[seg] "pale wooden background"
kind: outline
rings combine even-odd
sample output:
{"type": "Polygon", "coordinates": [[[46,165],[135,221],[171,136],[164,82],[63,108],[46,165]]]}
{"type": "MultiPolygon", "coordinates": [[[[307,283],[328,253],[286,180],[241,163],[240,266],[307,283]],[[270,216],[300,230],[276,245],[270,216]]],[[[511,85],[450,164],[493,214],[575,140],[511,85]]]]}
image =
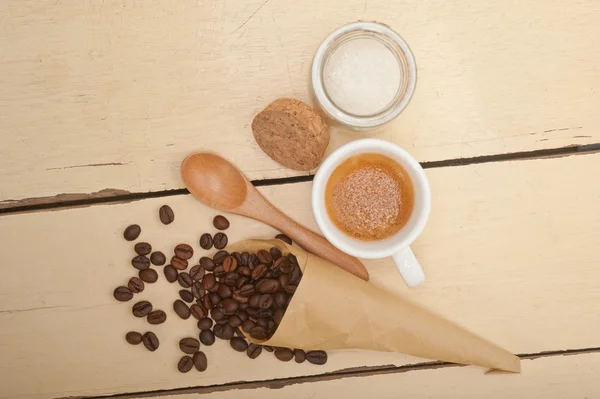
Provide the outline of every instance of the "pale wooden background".
{"type": "MultiPolygon", "coordinates": [[[[384,21],[399,31],[412,47],[420,71],[414,100],[396,122],[374,136],[399,143],[422,161],[438,161],[534,151],[526,156],[539,157],[539,151],[599,142],[600,3],[525,0],[517,3],[494,1],[298,1],[280,0],[224,1],[0,0],[0,208],[50,201],[60,206],[63,199],[158,191],[183,187],[177,169],[184,156],[195,150],[214,150],[233,160],[252,180],[295,175],[264,156],[254,143],[249,128],[252,116],[276,97],[291,96],[308,101],[308,72],[313,52],[324,36],[341,24],[360,19],[384,21]]],[[[143,238],[166,252],[179,241],[194,243],[216,213],[184,195],[85,207],[0,215],[0,398],[44,398],[130,394],[139,398],[161,389],[164,397],[192,398],[205,394],[216,397],[399,397],[599,397],[598,372],[599,285],[600,187],[597,183],[600,154],[575,154],[563,157],[478,163],[466,166],[427,169],[434,195],[431,221],[413,248],[425,268],[427,283],[409,291],[389,260],[366,262],[375,285],[407,297],[518,354],[530,354],[521,375],[486,375],[479,367],[427,366],[428,360],[377,352],[333,351],[326,367],[279,363],[268,353],[253,362],[220,342],[207,350],[210,366],[206,373],[177,373],[178,339],[197,330],[193,322],[177,320],[169,309],[178,289],[161,281],[141,295],[169,312],[169,322],[155,329],[163,342],[156,354],[125,344],[122,335],[131,328],[146,329],[144,322],[130,316],[130,304],[115,303],[111,290],[131,276],[131,245],[121,239],[122,228],[135,221],[143,226],[143,238]],[[156,211],[164,202],[173,206],[177,215],[175,224],[166,227],[157,222],[156,211]]],[[[291,216],[316,230],[310,209],[310,182],[261,187],[261,192],[291,216]]],[[[260,224],[233,216],[229,238],[272,237],[276,232],[260,224]]],[[[329,151],[362,135],[334,130],[329,151]]]]}

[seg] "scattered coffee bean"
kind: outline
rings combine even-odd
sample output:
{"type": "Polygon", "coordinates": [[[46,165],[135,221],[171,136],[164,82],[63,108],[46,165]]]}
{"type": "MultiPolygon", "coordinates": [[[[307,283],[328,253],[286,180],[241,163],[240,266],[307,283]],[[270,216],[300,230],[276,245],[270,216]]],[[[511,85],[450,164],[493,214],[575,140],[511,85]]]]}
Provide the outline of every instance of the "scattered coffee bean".
{"type": "Polygon", "coordinates": [[[113,293],[114,298],[118,301],[123,302],[129,301],[133,298],[133,294],[131,290],[127,287],[121,286],[115,289],[113,293]]]}
{"type": "Polygon", "coordinates": [[[281,322],[283,318],[285,311],[283,308],[277,308],[273,313],[273,320],[275,324],[279,325],[281,322]]]}
{"type": "Polygon", "coordinates": [[[234,272],[227,272],[229,273],[225,273],[224,277],[221,280],[223,283],[231,287],[235,286],[237,281],[240,276],[238,273],[234,272]]]}
{"type": "Polygon", "coordinates": [[[138,224],[134,224],[129,226],[125,229],[123,234],[124,238],[128,241],[132,241],[136,240],[139,236],[141,232],[141,228],[138,224]]]}
{"type": "Polygon", "coordinates": [[[149,268],[150,266],[150,261],[147,257],[142,255],[138,255],[132,259],[131,263],[133,267],[139,270],[144,270],[149,268]]]}
{"type": "Polygon", "coordinates": [[[167,318],[167,316],[165,312],[161,310],[157,310],[150,312],[147,316],[147,320],[149,324],[158,325],[156,324],[161,324],[165,322],[167,318]]]}
{"type": "Polygon", "coordinates": [[[240,317],[236,315],[234,315],[230,317],[228,321],[228,324],[235,328],[239,327],[242,323],[242,321],[240,317]]]}
{"type": "Polygon", "coordinates": [[[145,286],[143,282],[140,278],[136,277],[132,277],[129,281],[127,286],[132,293],[139,293],[143,291],[145,286]]]}
{"type": "Polygon", "coordinates": [[[295,293],[297,287],[294,285],[289,284],[284,287],[284,291],[289,294],[292,295],[295,293]]]}
{"type": "Polygon", "coordinates": [[[188,303],[190,303],[194,301],[194,296],[191,291],[185,290],[180,290],[179,293],[180,298],[184,301],[188,303]]]}
{"type": "Polygon", "coordinates": [[[230,346],[235,350],[239,352],[245,352],[248,347],[248,345],[245,339],[238,337],[233,337],[230,341],[230,346]]]}
{"type": "Polygon", "coordinates": [[[170,261],[171,266],[178,270],[185,270],[188,266],[188,261],[180,258],[176,256],[174,256],[173,258],[172,256],[171,263],[170,261]]]}
{"type": "Polygon", "coordinates": [[[226,315],[233,315],[239,308],[239,303],[233,299],[232,298],[228,298],[223,300],[222,305],[223,305],[223,309],[226,315]]]}
{"type": "Polygon", "coordinates": [[[217,290],[218,295],[223,299],[230,298],[232,295],[232,288],[225,284],[220,284],[217,290]]]}
{"type": "Polygon", "coordinates": [[[273,294],[277,292],[280,288],[279,282],[277,280],[271,279],[265,279],[260,282],[256,285],[256,289],[261,293],[266,293],[273,294]]]}
{"type": "Polygon", "coordinates": [[[280,240],[290,245],[292,245],[292,240],[287,235],[283,234],[277,234],[275,238],[280,240]]]}
{"type": "Polygon", "coordinates": [[[261,347],[265,348],[263,349],[269,352],[273,352],[274,350],[275,349],[271,346],[268,346],[264,345],[261,347]]]}
{"type": "Polygon", "coordinates": [[[259,250],[261,251],[258,251],[257,255],[259,262],[268,266],[270,266],[272,264],[273,260],[271,256],[269,251],[263,250],[259,250]]]}
{"type": "Polygon", "coordinates": [[[181,351],[187,354],[192,354],[196,353],[199,349],[200,345],[199,341],[193,338],[184,338],[179,341],[179,347],[181,351]]]}
{"type": "Polygon", "coordinates": [[[214,264],[221,265],[223,261],[229,254],[227,251],[221,250],[222,251],[218,251],[213,257],[214,264]]]}
{"type": "Polygon", "coordinates": [[[199,336],[201,342],[205,345],[210,346],[214,344],[215,340],[215,336],[212,330],[202,330],[199,336]]]}
{"type": "Polygon", "coordinates": [[[146,349],[153,352],[154,351],[159,348],[159,341],[156,335],[152,332],[146,332],[142,337],[142,342],[146,349]]]}
{"type": "Polygon", "coordinates": [[[292,349],[286,348],[279,348],[275,349],[274,354],[277,359],[281,361],[287,362],[291,360],[294,356],[294,351],[293,353],[292,349]]]}
{"type": "Polygon", "coordinates": [[[222,330],[222,339],[227,340],[229,340],[233,338],[234,334],[234,330],[230,325],[226,324],[224,324],[222,330]]]}
{"type": "Polygon", "coordinates": [[[145,255],[149,254],[152,250],[152,248],[150,244],[146,242],[138,242],[140,243],[136,243],[134,247],[134,251],[139,255],[145,255]]]}
{"type": "Polygon", "coordinates": [[[222,249],[226,247],[228,242],[228,238],[226,234],[222,233],[218,233],[214,235],[213,240],[213,244],[216,249],[222,249]]]}
{"type": "Polygon", "coordinates": [[[204,249],[205,250],[209,250],[211,249],[213,245],[213,241],[212,236],[208,233],[204,233],[203,235],[202,233],[199,243],[200,247],[204,249]]]}
{"type": "Polygon", "coordinates": [[[274,247],[273,246],[270,250],[270,253],[271,257],[274,261],[280,258],[281,258],[282,254],[280,250],[278,248],[274,247]]]}
{"type": "Polygon", "coordinates": [[[173,304],[173,309],[178,316],[182,319],[187,320],[190,316],[191,312],[189,307],[181,300],[176,300],[173,304]]]}
{"type": "Polygon", "coordinates": [[[148,269],[139,271],[138,275],[141,280],[147,283],[155,283],[158,279],[158,273],[153,269],[148,269]]]}
{"type": "Polygon", "coordinates": [[[193,360],[194,366],[198,371],[202,372],[206,370],[207,368],[207,358],[205,354],[201,351],[197,351],[193,356],[193,360]]]}
{"type": "Polygon", "coordinates": [[[142,341],[142,336],[139,332],[131,331],[126,334],[126,340],[129,344],[133,345],[137,345],[141,343],[142,341]]]}
{"type": "Polygon", "coordinates": [[[224,270],[226,273],[233,272],[237,269],[238,263],[238,262],[235,257],[234,257],[230,255],[223,259],[223,266],[224,270]]]}
{"type": "Polygon", "coordinates": [[[133,305],[132,310],[133,315],[136,317],[144,317],[148,315],[152,310],[152,306],[153,307],[151,303],[147,301],[140,301],[133,305]]]}
{"type": "Polygon", "coordinates": [[[202,288],[202,284],[201,281],[196,281],[192,286],[192,290],[191,292],[194,298],[201,300],[205,294],[205,290],[202,288]]]}
{"type": "Polygon", "coordinates": [[[189,288],[193,285],[193,281],[189,273],[185,272],[181,272],[178,276],[178,282],[182,288],[189,288]]]}
{"type": "Polygon", "coordinates": [[[267,272],[268,268],[265,264],[258,264],[252,271],[251,275],[252,279],[257,281],[263,278],[267,272]]]}
{"type": "Polygon", "coordinates": [[[254,338],[258,340],[263,340],[267,338],[267,332],[265,328],[261,326],[257,325],[253,326],[248,333],[254,338]]]}
{"type": "Polygon", "coordinates": [[[163,252],[157,251],[156,251],[151,254],[150,259],[151,263],[157,266],[161,266],[165,264],[166,262],[166,257],[163,252]]]}
{"type": "Polygon", "coordinates": [[[174,213],[172,209],[172,208],[167,205],[163,205],[159,210],[159,217],[162,223],[166,225],[171,224],[174,220],[174,213]]]}
{"type": "Polygon", "coordinates": [[[199,265],[195,265],[190,269],[189,273],[193,280],[196,281],[201,280],[202,278],[205,274],[205,269],[203,268],[199,265]]]}
{"type": "Polygon", "coordinates": [[[194,364],[192,357],[188,356],[184,356],[179,360],[178,365],[178,369],[181,373],[185,373],[189,372],[192,368],[194,364]]]}
{"type": "Polygon", "coordinates": [[[298,363],[303,363],[306,359],[306,355],[303,349],[294,349],[294,354],[295,362],[298,363]]]}
{"type": "Polygon", "coordinates": [[[170,283],[177,281],[178,273],[178,271],[170,265],[166,265],[164,269],[164,273],[166,280],[170,283]]]}
{"type": "Polygon", "coordinates": [[[328,359],[327,354],[325,351],[318,350],[316,351],[312,351],[306,352],[305,356],[307,361],[313,364],[320,365],[322,365],[326,363],[328,359]]]}
{"type": "Polygon", "coordinates": [[[192,257],[194,252],[192,247],[187,244],[180,244],[175,247],[174,251],[175,255],[181,259],[187,260],[191,258],[192,257]]]}
{"type": "Polygon", "coordinates": [[[262,347],[263,346],[252,343],[250,343],[247,348],[246,352],[248,357],[252,359],[256,359],[262,352],[262,347]]]}
{"type": "Polygon", "coordinates": [[[210,312],[210,314],[213,320],[217,321],[217,322],[225,318],[225,314],[223,309],[218,307],[214,307],[210,312]]]}
{"type": "Polygon", "coordinates": [[[205,275],[201,282],[202,284],[202,288],[206,290],[208,290],[215,286],[216,282],[216,280],[213,274],[207,274],[209,275],[205,275]]]}
{"type": "Polygon", "coordinates": [[[208,330],[212,327],[213,323],[212,319],[206,317],[201,319],[200,319],[197,324],[198,328],[201,330],[208,330]]]}
{"type": "Polygon", "coordinates": [[[230,221],[229,223],[228,219],[221,215],[217,215],[213,220],[213,226],[219,230],[226,230],[230,225],[230,221]]]}
{"type": "Polygon", "coordinates": [[[282,308],[286,307],[288,302],[288,295],[285,293],[280,291],[276,293],[274,297],[274,301],[276,306],[282,308]]]}
{"type": "Polygon", "coordinates": [[[206,317],[208,313],[207,312],[207,311],[203,306],[198,304],[193,304],[190,308],[191,315],[198,320],[206,317]]]}

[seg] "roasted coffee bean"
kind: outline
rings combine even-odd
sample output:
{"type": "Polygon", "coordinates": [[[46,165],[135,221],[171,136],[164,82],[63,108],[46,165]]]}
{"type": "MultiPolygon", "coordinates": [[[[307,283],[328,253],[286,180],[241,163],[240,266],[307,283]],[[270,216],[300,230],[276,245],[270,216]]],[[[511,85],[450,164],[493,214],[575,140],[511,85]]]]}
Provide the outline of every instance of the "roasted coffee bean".
{"type": "Polygon", "coordinates": [[[230,341],[230,345],[235,351],[242,352],[247,351],[245,350],[249,347],[245,339],[238,337],[233,337],[230,341]]]}
{"type": "Polygon", "coordinates": [[[241,327],[243,331],[248,332],[256,325],[255,322],[249,319],[247,319],[242,323],[241,327]]]}
{"type": "Polygon", "coordinates": [[[239,327],[234,327],[234,335],[244,339],[246,339],[246,337],[239,327]]]}
{"type": "Polygon", "coordinates": [[[225,299],[226,298],[230,298],[232,295],[232,290],[229,286],[224,284],[220,284],[218,289],[217,292],[221,298],[225,299]]]}
{"type": "Polygon", "coordinates": [[[138,275],[140,279],[146,283],[155,283],[158,279],[158,273],[153,269],[148,269],[139,271],[138,275]]]}
{"type": "Polygon", "coordinates": [[[218,305],[222,300],[222,298],[216,293],[211,293],[210,295],[210,299],[212,306],[213,307],[218,305]]]}
{"type": "Polygon", "coordinates": [[[283,287],[288,284],[289,284],[289,274],[281,274],[277,279],[281,287],[283,287]]]}
{"type": "Polygon", "coordinates": [[[201,280],[205,274],[205,269],[203,268],[199,265],[195,265],[190,269],[189,273],[193,280],[196,281],[201,280]]]}
{"type": "Polygon", "coordinates": [[[214,344],[215,340],[215,336],[212,330],[202,330],[199,335],[200,341],[205,345],[210,346],[214,344]]]}
{"type": "Polygon", "coordinates": [[[247,313],[243,310],[239,310],[236,314],[241,320],[242,322],[248,320],[249,317],[247,313]]]}
{"type": "Polygon", "coordinates": [[[215,267],[216,266],[214,261],[211,259],[207,257],[201,257],[199,263],[200,261],[200,266],[207,271],[213,271],[215,267]]]}
{"type": "Polygon", "coordinates": [[[275,276],[274,275],[273,271],[269,270],[264,276],[265,279],[271,279],[275,276]]]}
{"type": "Polygon", "coordinates": [[[273,303],[273,296],[269,294],[264,294],[259,297],[258,304],[260,309],[266,309],[270,308],[273,303]]]}
{"type": "Polygon", "coordinates": [[[273,320],[275,324],[279,325],[281,322],[285,313],[285,310],[282,308],[277,308],[273,313],[273,320]]]}
{"type": "Polygon", "coordinates": [[[127,287],[121,286],[115,289],[113,293],[114,298],[119,301],[124,302],[131,300],[133,298],[133,294],[131,290],[127,287]]]}
{"type": "Polygon", "coordinates": [[[264,318],[260,318],[256,320],[256,324],[265,328],[266,330],[269,326],[269,320],[268,320],[264,318]]]}
{"type": "Polygon", "coordinates": [[[273,260],[269,251],[263,250],[259,250],[257,254],[257,257],[260,263],[262,263],[268,266],[270,266],[271,265],[273,260]]]}
{"type": "Polygon", "coordinates": [[[277,234],[275,238],[280,240],[290,245],[292,245],[292,240],[287,235],[283,234],[277,234]]]}
{"type": "Polygon", "coordinates": [[[180,258],[176,256],[173,256],[170,263],[172,267],[173,267],[178,270],[185,270],[188,266],[188,261],[180,258]]]}
{"type": "MultiPolygon", "coordinates": [[[[289,283],[292,284],[296,285],[300,282],[302,275],[302,274],[301,270],[299,266],[294,266],[290,273],[289,274],[289,283]]],[[[286,285],[281,285],[284,286],[286,285]]]]}
{"type": "Polygon", "coordinates": [[[226,234],[222,233],[218,233],[214,235],[213,240],[213,244],[216,249],[222,249],[226,247],[228,242],[228,238],[226,234]]]}
{"type": "Polygon", "coordinates": [[[139,270],[144,270],[149,268],[150,266],[150,261],[147,257],[142,255],[138,255],[132,259],[131,263],[133,267],[139,270]]]}
{"type": "Polygon", "coordinates": [[[234,334],[234,330],[230,325],[226,324],[224,324],[222,330],[222,339],[227,340],[229,340],[233,338],[234,334]]]}
{"type": "Polygon", "coordinates": [[[132,241],[136,240],[139,236],[141,232],[141,228],[138,224],[134,224],[129,226],[125,229],[123,234],[124,238],[128,241],[132,241]]]}
{"type": "Polygon", "coordinates": [[[242,286],[239,291],[239,294],[243,296],[248,296],[252,295],[255,291],[255,289],[254,285],[250,284],[245,284],[247,285],[242,286]]]}
{"type": "Polygon", "coordinates": [[[147,319],[148,323],[155,325],[164,323],[166,321],[167,317],[166,313],[164,311],[160,310],[156,310],[151,312],[147,315],[147,319]]]}
{"type": "Polygon", "coordinates": [[[249,266],[239,266],[237,269],[237,273],[242,276],[247,277],[251,277],[252,273],[252,271],[249,266]]]}
{"type": "Polygon", "coordinates": [[[249,260],[250,254],[247,252],[242,252],[240,255],[239,265],[248,266],[249,266],[249,260]]]}
{"type": "Polygon", "coordinates": [[[218,251],[213,257],[214,262],[217,264],[222,264],[223,260],[230,254],[226,251],[222,250],[220,251],[218,251]]]}
{"type": "Polygon", "coordinates": [[[256,289],[261,293],[268,293],[273,294],[277,292],[280,288],[279,282],[277,280],[271,279],[266,279],[256,284],[256,289]]]}
{"type": "Polygon", "coordinates": [[[316,351],[308,351],[305,356],[307,361],[313,364],[320,365],[322,365],[326,363],[328,359],[327,354],[325,351],[318,350],[316,351]]]}
{"type": "Polygon", "coordinates": [[[133,305],[132,310],[133,315],[136,317],[144,317],[148,315],[152,310],[152,305],[150,302],[146,301],[140,301],[133,305]]]}
{"type": "Polygon", "coordinates": [[[201,282],[202,284],[202,288],[206,290],[208,290],[212,288],[216,283],[216,280],[214,275],[212,274],[208,274],[204,276],[201,282]]]}
{"type": "Polygon", "coordinates": [[[150,253],[152,249],[151,245],[149,243],[145,242],[138,242],[140,243],[136,243],[134,247],[134,251],[139,255],[146,255],[150,253]]]}
{"type": "Polygon", "coordinates": [[[272,247],[269,252],[270,252],[271,257],[273,260],[274,261],[280,258],[282,255],[281,251],[276,247],[272,247]]]}
{"type": "Polygon", "coordinates": [[[137,345],[141,343],[142,341],[142,334],[138,333],[140,332],[131,331],[126,334],[126,340],[129,344],[133,345],[137,345]]]}
{"type": "Polygon", "coordinates": [[[238,273],[234,272],[230,272],[228,273],[227,273],[223,276],[222,277],[220,281],[227,285],[231,287],[234,287],[237,281],[237,280],[240,276],[238,273]]]}
{"type": "Polygon", "coordinates": [[[274,351],[274,347],[265,345],[262,345],[263,349],[269,352],[273,352],[274,351]]]}
{"type": "Polygon", "coordinates": [[[156,251],[151,254],[150,259],[151,263],[157,266],[161,266],[165,264],[166,262],[166,257],[163,252],[157,251],[156,251]]]}
{"type": "Polygon", "coordinates": [[[224,299],[222,303],[224,312],[227,315],[233,315],[239,308],[239,303],[233,299],[231,298],[226,298],[228,299],[224,299]]]}
{"type": "Polygon", "coordinates": [[[255,294],[249,297],[249,306],[253,308],[259,308],[259,304],[260,294],[255,294]]]}
{"type": "Polygon", "coordinates": [[[268,270],[268,269],[267,265],[260,263],[262,264],[258,264],[251,272],[251,275],[252,279],[257,281],[264,277],[268,270]]]}
{"type": "Polygon", "coordinates": [[[194,366],[198,371],[202,372],[206,370],[207,368],[207,356],[201,351],[197,351],[193,356],[193,360],[194,366]]]}
{"type": "Polygon", "coordinates": [[[129,281],[127,286],[132,293],[139,293],[143,291],[145,286],[143,282],[140,278],[136,277],[132,277],[129,281]]]}
{"type": "Polygon", "coordinates": [[[214,307],[210,312],[211,317],[216,321],[220,321],[221,320],[225,317],[225,313],[223,309],[218,307],[214,307]]]}
{"type": "Polygon", "coordinates": [[[231,254],[236,260],[238,264],[238,267],[242,265],[242,263],[241,254],[239,252],[235,252],[231,254]]]}
{"type": "Polygon", "coordinates": [[[281,307],[283,308],[287,306],[288,300],[288,295],[285,293],[280,291],[275,294],[274,299],[276,306],[281,307]]]}
{"type": "Polygon", "coordinates": [[[191,315],[198,320],[206,317],[208,313],[207,311],[202,305],[198,304],[192,304],[190,308],[191,315]]]}
{"type": "Polygon", "coordinates": [[[170,265],[166,265],[163,271],[166,279],[166,280],[170,283],[177,281],[178,273],[178,271],[170,265]]]}
{"type": "Polygon", "coordinates": [[[256,254],[250,254],[249,258],[249,262],[248,264],[251,268],[251,269],[258,264],[259,264],[258,258],[257,258],[256,254]]]}
{"type": "Polygon", "coordinates": [[[267,338],[266,328],[256,325],[250,329],[249,333],[252,338],[259,340],[263,340],[267,338]]]}
{"type": "Polygon", "coordinates": [[[189,307],[181,300],[176,300],[173,304],[173,308],[175,312],[180,318],[185,320],[189,318],[191,313],[189,307]]]}
{"type": "Polygon", "coordinates": [[[276,348],[274,352],[275,357],[279,360],[282,361],[286,362],[291,360],[294,356],[294,351],[293,353],[292,349],[286,348],[276,348]]]}
{"type": "Polygon", "coordinates": [[[223,259],[223,266],[224,270],[226,273],[233,272],[237,269],[238,265],[238,262],[235,257],[230,255],[223,259]]]}
{"type": "Polygon", "coordinates": [[[281,271],[283,270],[287,270],[291,268],[291,263],[287,257],[281,257],[275,261],[272,266],[272,270],[277,270],[281,271]]]}
{"type": "Polygon", "coordinates": [[[252,343],[250,343],[247,348],[246,352],[248,357],[252,359],[256,359],[262,352],[262,347],[263,346],[252,343]]]}
{"type": "Polygon", "coordinates": [[[166,225],[171,224],[174,220],[174,213],[172,209],[167,205],[163,205],[159,210],[159,217],[162,223],[166,225]]]}
{"type": "Polygon", "coordinates": [[[214,276],[219,278],[225,275],[224,267],[221,265],[217,265],[213,271],[214,276]]]}
{"type": "MultiPolygon", "coordinates": [[[[197,301],[200,303],[207,309],[210,309],[217,304],[213,305],[213,304],[211,300],[211,294],[209,293],[207,293],[203,295],[201,301],[197,301]]],[[[219,300],[220,302],[220,297],[219,300]]]]}
{"type": "Polygon", "coordinates": [[[209,250],[212,248],[213,244],[212,236],[208,233],[203,233],[205,234],[202,234],[200,239],[199,242],[200,247],[204,249],[205,250],[209,250]]]}
{"type": "Polygon", "coordinates": [[[250,318],[255,319],[259,318],[258,313],[258,309],[252,307],[247,309],[246,310],[250,318]]]}
{"type": "Polygon", "coordinates": [[[185,290],[180,290],[179,293],[180,298],[184,301],[188,303],[190,303],[194,301],[194,296],[191,291],[185,290]]]}
{"type": "Polygon", "coordinates": [[[238,290],[249,282],[251,278],[242,276],[238,278],[235,283],[235,286],[238,290]]]}
{"type": "Polygon", "coordinates": [[[211,293],[216,293],[218,289],[221,284],[222,283],[216,282],[215,283],[211,288],[210,287],[207,291],[211,293]]]}
{"type": "Polygon", "coordinates": [[[295,285],[289,284],[284,287],[284,291],[291,295],[293,295],[295,292],[297,287],[295,285]]]}
{"type": "Polygon", "coordinates": [[[196,353],[199,349],[200,345],[199,341],[193,338],[184,338],[179,341],[179,347],[181,351],[187,354],[192,354],[196,353]]]}
{"type": "Polygon", "coordinates": [[[178,282],[182,288],[189,288],[193,285],[193,281],[189,273],[185,272],[181,272],[178,276],[178,282]]]}
{"type": "Polygon", "coordinates": [[[219,230],[226,230],[230,225],[230,221],[229,223],[228,219],[221,215],[218,215],[214,217],[213,222],[214,227],[218,229],[219,230]]]}
{"type": "Polygon", "coordinates": [[[235,328],[241,326],[242,322],[241,318],[239,316],[235,315],[234,315],[230,317],[228,321],[228,324],[235,328]]]}
{"type": "Polygon", "coordinates": [[[294,349],[294,358],[296,363],[303,363],[306,359],[306,353],[301,349],[294,349]]]}
{"type": "Polygon", "coordinates": [[[239,292],[235,291],[237,292],[233,292],[232,297],[235,300],[240,303],[240,309],[242,304],[246,304],[249,302],[249,298],[246,296],[242,296],[239,292]]]}
{"type": "Polygon", "coordinates": [[[191,292],[194,298],[199,299],[203,299],[201,298],[205,295],[205,291],[202,287],[202,285],[201,281],[196,281],[192,286],[192,292],[191,292]]]}
{"type": "Polygon", "coordinates": [[[273,312],[269,309],[257,309],[256,312],[256,318],[270,318],[273,316],[273,312]]]}
{"type": "Polygon", "coordinates": [[[179,360],[178,365],[178,369],[181,373],[185,373],[189,372],[192,368],[194,364],[192,357],[188,356],[184,356],[179,360]]]}
{"type": "Polygon", "coordinates": [[[212,319],[206,317],[201,319],[200,319],[197,324],[197,327],[201,330],[208,330],[212,327],[213,323],[212,319]]]}
{"type": "Polygon", "coordinates": [[[175,247],[174,251],[175,255],[176,256],[181,259],[187,260],[191,258],[192,258],[194,252],[192,247],[190,245],[186,244],[180,244],[175,247]]]}
{"type": "Polygon", "coordinates": [[[142,338],[142,342],[146,349],[153,352],[154,351],[159,348],[159,341],[156,335],[152,332],[147,332],[143,334],[142,338]]]}

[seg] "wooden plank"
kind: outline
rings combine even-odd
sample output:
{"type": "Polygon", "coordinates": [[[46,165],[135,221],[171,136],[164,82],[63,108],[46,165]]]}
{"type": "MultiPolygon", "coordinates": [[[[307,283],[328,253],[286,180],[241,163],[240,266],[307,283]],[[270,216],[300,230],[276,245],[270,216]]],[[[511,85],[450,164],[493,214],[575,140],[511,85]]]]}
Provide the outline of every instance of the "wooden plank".
{"type": "MultiPolygon", "coordinates": [[[[337,26],[359,19],[383,21],[399,31],[412,47],[419,67],[418,89],[409,107],[397,121],[376,135],[408,148],[421,162],[551,148],[599,142],[598,86],[600,49],[594,39],[600,36],[600,3],[590,0],[571,3],[566,8],[563,1],[528,0],[510,4],[500,0],[463,2],[362,0],[310,1],[199,1],[38,0],[0,1],[0,202],[69,194],[111,195],[115,193],[155,191],[182,187],[177,169],[181,161],[190,151],[210,149],[228,156],[252,179],[282,177],[297,174],[271,161],[255,144],[249,126],[253,116],[274,99],[286,95],[309,101],[308,75],[313,53],[322,39],[337,26]]],[[[330,149],[365,135],[334,130],[330,149]]]]}
{"type": "MultiPolygon", "coordinates": [[[[179,338],[196,333],[195,322],[178,320],[170,309],[179,289],[161,280],[138,296],[169,312],[169,322],[155,328],[130,315],[130,304],[117,303],[112,297],[112,289],[132,276],[132,245],[121,238],[123,228],[133,222],[143,225],[142,238],[168,254],[177,242],[195,242],[201,233],[214,230],[209,226],[215,213],[186,195],[120,204],[0,217],[0,374],[3,382],[0,398],[41,398],[146,391],[310,375],[363,366],[415,364],[421,360],[398,354],[354,351],[333,351],[326,367],[280,363],[271,356],[262,356],[255,362],[231,350],[223,341],[207,349],[210,365],[207,372],[182,375],[175,370],[180,353],[175,345],[179,338]],[[163,344],[155,354],[126,344],[122,336],[130,329],[156,331],[163,344]],[[156,210],[166,202],[176,211],[176,221],[167,227],[159,223],[156,210]]],[[[433,210],[428,227],[413,247],[426,272],[427,282],[418,289],[408,290],[390,260],[366,262],[374,284],[403,295],[514,352],[523,353],[596,347],[600,346],[596,332],[600,319],[596,304],[600,301],[600,255],[596,249],[600,231],[599,186],[591,181],[591,172],[600,168],[600,154],[549,159],[496,163],[427,170],[433,190],[433,210]]],[[[260,188],[263,193],[285,212],[315,228],[310,208],[310,182],[260,188]]],[[[250,237],[273,237],[276,232],[258,223],[231,215],[232,226],[228,232],[232,242],[250,237]]]]}
{"type": "Polygon", "coordinates": [[[256,399],[287,398],[362,398],[367,397],[376,399],[404,397],[415,398],[487,398],[491,399],[520,398],[596,398],[600,393],[600,381],[597,377],[600,369],[600,353],[591,353],[571,356],[547,357],[522,361],[522,374],[484,375],[483,371],[470,367],[455,367],[427,370],[420,370],[363,377],[346,378],[286,385],[269,384],[265,387],[239,390],[229,390],[202,395],[195,393],[180,395],[159,395],[153,397],[163,399],[188,399],[207,398],[211,399],[232,398],[256,399]]]}

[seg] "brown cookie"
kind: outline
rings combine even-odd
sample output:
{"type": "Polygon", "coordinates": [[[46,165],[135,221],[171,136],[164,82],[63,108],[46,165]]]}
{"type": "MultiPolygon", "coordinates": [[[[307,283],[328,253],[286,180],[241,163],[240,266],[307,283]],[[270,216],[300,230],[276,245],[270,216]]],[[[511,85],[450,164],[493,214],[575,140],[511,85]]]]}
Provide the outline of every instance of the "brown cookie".
{"type": "Polygon", "coordinates": [[[285,98],[275,100],[254,118],[252,125],[253,134],[258,144],[264,152],[277,162],[291,169],[303,171],[308,171],[317,167],[322,160],[330,139],[329,128],[320,114],[310,106],[298,100],[285,98]]]}

